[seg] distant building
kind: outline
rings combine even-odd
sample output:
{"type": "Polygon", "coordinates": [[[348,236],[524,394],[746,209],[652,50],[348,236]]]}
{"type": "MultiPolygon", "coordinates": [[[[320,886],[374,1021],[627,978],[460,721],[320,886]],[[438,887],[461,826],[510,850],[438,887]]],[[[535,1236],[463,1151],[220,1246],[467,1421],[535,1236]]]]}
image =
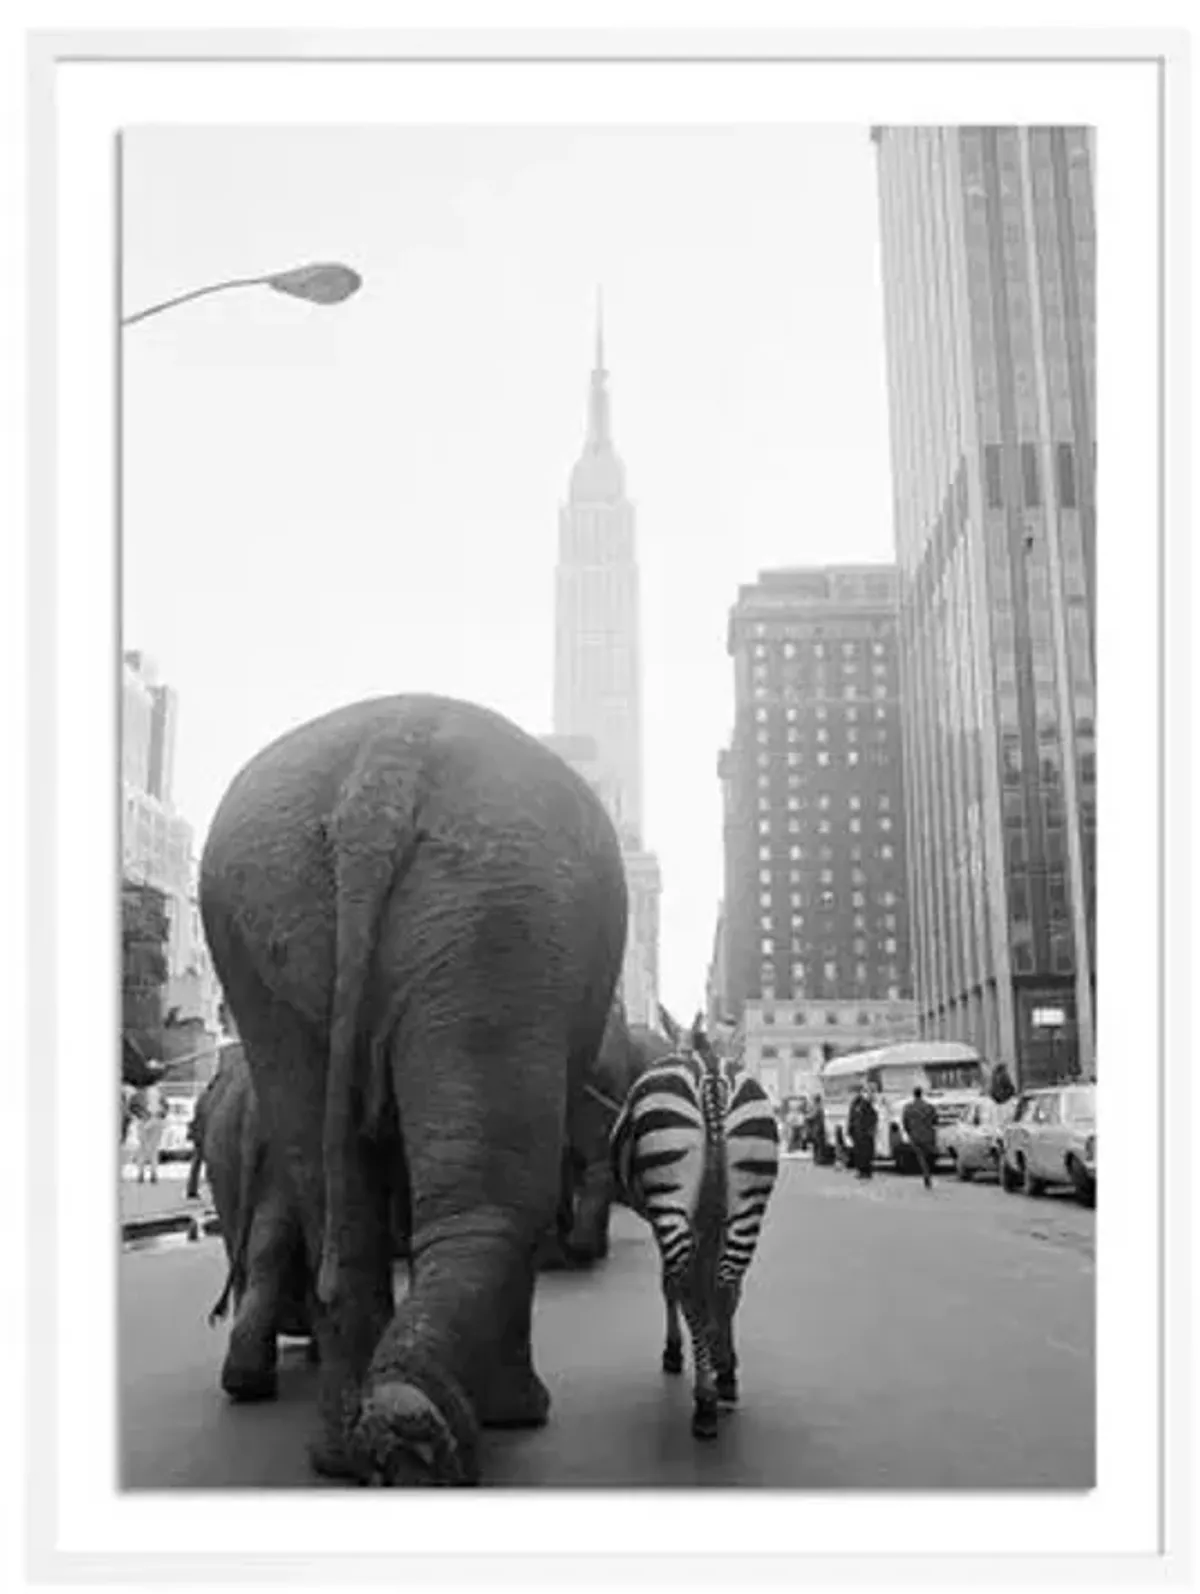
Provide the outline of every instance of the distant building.
{"type": "Polygon", "coordinates": [[[182,1019],[199,1019],[215,1030],[219,992],[199,920],[192,826],[174,811],[171,798],[178,710],[177,693],[159,682],[153,662],[142,652],[129,652],[124,655],[122,710],[122,876],[129,884],[151,886],[164,896],[169,925],[167,986],[163,994],[164,1016],[174,1008],[182,1019]]]}
{"type": "Polygon", "coordinates": [[[554,736],[548,739],[596,788],[616,825],[624,855],[631,908],[621,993],[632,1021],[651,1022],[657,1012],[660,876],[656,858],[644,847],[642,827],[642,752],[639,601],[633,508],[625,494],[624,469],[613,448],[602,327],[598,320],[595,364],[590,381],[587,428],[583,452],[572,472],[568,500],[560,512],[556,596],[554,736]]]}
{"type": "Polygon", "coordinates": [[[751,1063],[758,1029],[775,1036],[790,1025],[787,1043],[762,1039],[797,1065],[813,1067],[836,1052],[911,1033],[912,1016],[897,639],[895,570],[881,565],[769,571],[741,590],[730,617],[728,648],[734,659],[736,716],[732,745],[719,759],[724,799],[725,883],[719,1006],[737,1025],[751,1063]]]}
{"type": "Polygon", "coordinates": [[[1095,1070],[1095,576],[1095,222],[1093,135],[1089,129],[1064,127],[876,127],[903,670],[906,694],[905,761],[917,999],[924,1034],[967,1041],[1014,1068],[1024,1084],[1095,1070]]]}
{"type": "MultiPolygon", "coordinates": [[[[657,1025],[659,975],[657,958],[659,937],[658,908],[662,886],[656,857],[637,846],[634,834],[627,829],[620,837],[628,897],[628,925],[620,985],[621,992],[630,1021],[657,1025]]],[[[604,768],[599,759],[594,741],[590,737],[549,735],[540,740],[558,754],[591,784],[608,806],[604,768]]]]}
{"type": "Polygon", "coordinates": [[[736,1032],[736,1044],[746,1065],[776,1102],[789,1095],[810,1095],[820,1088],[820,1069],[830,1058],[918,1036],[916,1008],[913,1000],[795,1003],[776,1000],[748,1000],[736,1032]]]}

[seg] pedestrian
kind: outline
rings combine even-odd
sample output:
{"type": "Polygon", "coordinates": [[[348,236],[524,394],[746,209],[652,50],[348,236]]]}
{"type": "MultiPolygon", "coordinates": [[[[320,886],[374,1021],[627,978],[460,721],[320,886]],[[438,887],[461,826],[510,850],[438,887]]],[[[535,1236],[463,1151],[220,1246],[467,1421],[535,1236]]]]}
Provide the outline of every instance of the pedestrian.
{"type": "Polygon", "coordinates": [[[913,1087],[912,1099],[906,1103],[902,1113],[902,1125],[912,1147],[926,1188],[932,1188],[932,1174],[936,1162],[937,1146],[936,1128],[937,1124],[937,1110],[924,1098],[922,1086],[916,1083],[913,1087]]]}
{"type": "Polygon", "coordinates": [[[991,1074],[989,1092],[993,1101],[999,1105],[1005,1105],[1016,1093],[1016,1088],[1006,1063],[1002,1060],[996,1063],[991,1074]]]}
{"type": "Polygon", "coordinates": [[[134,1115],[137,1120],[137,1155],[138,1183],[144,1182],[145,1174],[149,1170],[151,1182],[158,1183],[158,1164],[168,1109],[165,1093],[155,1082],[141,1090],[135,1100],[134,1115]]]}
{"type": "Polygon", "coordinates": [[[188,1128],[188,1137],[192,1147],[191,1157],[186,1187],[186,1200],[193,1201],[199,1199],[199,1181],[202,1169],[204,1151],[203,1142],[208,1093],[207,1088],[196,1100],[188,1128]]]}
{"type": "Polygon", "coordinates": [[[865,1083],[859,1086],[850,1107],[848,1118],[848,1130],[851,1142],[853,1163],[858,1179],[870,1179],[873,1175],[876,1133],[878,1122],[878,1112],[865,1083]]]}
{"type": "Polygon", "coordinates": [[[808,1123],[808,1136],[814,1164],[823,1165],[827,1159],[827,1137],[823,1102],[820,1093],[815,1093],[809,1110],[808,1123]]]}

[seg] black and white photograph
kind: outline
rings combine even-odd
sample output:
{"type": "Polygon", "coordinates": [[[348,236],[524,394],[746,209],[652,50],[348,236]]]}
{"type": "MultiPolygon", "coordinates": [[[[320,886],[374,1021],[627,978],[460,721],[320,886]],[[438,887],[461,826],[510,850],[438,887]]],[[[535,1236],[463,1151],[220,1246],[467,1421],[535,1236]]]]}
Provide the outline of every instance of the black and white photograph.
{"type": "Polygon", "coordinates": [[[1095,141],[1087,126],[719,128],[130,128],[121,135],[122,939],[120,1446],[124,1488],[450,1484],[1083,1489],[1094,1482],[1094,1246],[1098,1159],[1095,1011],[1095,141]]]}
{"type": "Polygon", "coordinates": [[[1179,931],[1188,889],[1168,842],[1187,821],[1180,448],[1179,41],[1020,32],[991,41],[794,35],[220,32],[48,38],[30,53],[30,341],[29,750],[28,1502],[29,1564],[41,1578],[348,1580],[630,1574],[881,1576],[1106,1573],[1112,1557],[1179,1560],[1179,1328],[1188,1236],[1176,1185],[1187,1164],[1179,931]]]}

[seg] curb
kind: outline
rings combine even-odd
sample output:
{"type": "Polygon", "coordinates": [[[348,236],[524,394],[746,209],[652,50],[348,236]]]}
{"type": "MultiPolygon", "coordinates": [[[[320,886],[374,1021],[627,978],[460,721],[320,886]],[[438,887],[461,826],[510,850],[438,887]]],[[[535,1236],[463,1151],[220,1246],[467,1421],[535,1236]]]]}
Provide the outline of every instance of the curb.
{"type": "Polygon", "coordinates": [[[122,1244],[174,1233],[184,1233],[191,1242],[221,1233],[216,1210],[210,1207],[199,1211],[185,1209],[123,1220],[121,1226],[122,1244]]]}

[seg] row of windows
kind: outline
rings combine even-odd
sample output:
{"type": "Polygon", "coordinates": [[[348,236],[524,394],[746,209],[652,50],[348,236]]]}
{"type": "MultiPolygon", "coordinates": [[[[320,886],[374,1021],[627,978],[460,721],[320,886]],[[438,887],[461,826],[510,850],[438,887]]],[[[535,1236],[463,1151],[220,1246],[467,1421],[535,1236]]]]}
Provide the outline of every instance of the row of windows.
{"type": "MultiPolygon", "coordinates": [[[[759,705],[756,710],[756,717],[761,722],[767,719],[769,711],[764,701],[773,695],[769,687],[760,683],[754,686],[753,695],[759,705]]],[[[845,702],[852,703],[867,699],[867,687],[851,684],[843,687],[842,696],[845,702]]],[[[877,700],[887,699],[891,694],[888,685],[876,683],[872,689],[871,695],[877,700]]],[[[833,695],[833,689],[819,682],[814,689],[823,697],[829,700],[833,695]]]]}
{"type": "MultiPolygon", "coordinates": [[[[755,663],[753,670],[753,680],[757,683],[764,683],[768,681],[770,672],[766,663],[755,663]]],[[[866,661],[856,663],[850,662],[842,664],[842,673],[844,677],[853,677],[866,668],[866,661]]],[[[871,674],[877,678],[886,678],[888,671],[887,664],[876,662],[871,665],[871,674]]],[[[813,679],[819,688],[826,683],[825,667],[819,664],[815,668],[816,672],[813,679]]],[[[791,680],[795,678],[793,672],[787,672],[787,679],[791,680]]]]}
{"type": "MultiPolygon", "coordinates": [[[[1024,507],[1030,509],[1042,507],[1040,446],[1031,442],[1021,442],[1020,447],[1021,481],[1024,507]]],[[[1068,443],[1057,443],[1055,450],[1055,468],[1057,492],[1060,507],[1071,510],[1077,507],[1076,475],[1073,446],[1068,443]]],[[[989,509],[1005,508],[1004,500],[1001,446],[997,444],[987,444],[984,449],[986,490],[989,509]]]]}
{"type": "MultiPolygon", "coordinates": [[[[816,796],[818,808],[825,812],[832,808],[835,796],[842,795],[851,811],[862,811],[862,794],[857,793],[838,794],[820,791],[816,796]]],[[[891,808],[891,796],[886,793],[877,793],[877,805],[882,813],[891,808]]],[[[759,775],[758,782],[760,790],[769,788],[771,778],[766,775],[759,775]]],[[[803,777],[791,774],[788,778],[788,787],[795,787],[799,785],[803,777]]]]}
{"type": "MultiPolygon", "coordinates": [[[[890,843],[883,843],[875,851],[874,856],[883,861],[892,861],[896,852],[890,843]]],[[[803,858],[804,854],[802,847],[793,843],[788,850],[788,857],[797,861],[803,858]]],[[[759,862],[768,863],[772,856],[772,849],[767,846],[759,846],[759,862]]],[[[857,882],[866,878],[861,869],[854,869],[851,877],[857,882]]],[[[832,882],[833,876],[832,871],[826,870],[821,872],[821,880],[832,882]]]]}
{"type": "MultiPolygon", "coordinates": [[[[844,658],[851,658],[857,656],[859,644],[853,641],[842,641],[841,652],[844,658]]],[[[796,657],[798,651],[796,645],[790,641],[783,644],[783,655],[787,660],[796,657]]],[[[810,647],[814,657],[822,659],[826,658],[826,648],[822,642],[816,642],[810,647]]],[[[753,649],[756,659],[762,659],[768,657],[768,648],[764,643],[757,643],[753,649]]],[[[876,641],[870,644],[872,653],[877,657],[883,657],[885,653],[884,643],[876,641]]],[[[864,641],[862,645],[865,653],[867,645],[864,641]]],[[[832,655],[834,650],[832,644],[829,650],[832,655]]]]}
{"type": "MultiPolygon", "coordinates": [[[[774,965],[763,963],[761,973],[762,996],[766,999],[775,999],[775,970],[774,965]]],[[[899,1000],[901,995],[897,968],[893,965],[888,968],[885,976],[889,982],[885,988],[888,1000],[899,1000]]],[[[824,967],[824,980],[827,985],[837,986],[840,979],[838,965],[828,962],[824,967]]],[[[870,981],[870,975],[866,964],[860,963],[855,966],[853,978],[856,984],[867,985],[870,981]]],[[[792,984],[797,994],[803,994],[804,975],[802,966],[797,966],[801,972],[792,971],[792,984]]]]}
{"type": "MultiPolygon", "coordinates": [[[[891,908],[897,904],[897,894],[891,890],[884,890],[877,895],[874,900],[880,907],[891,908]]],[[[790,869],[789,874],[789,885],[796,886],[802,883],[803,875],[799,869],[790,869]]],[[[759,880],[762,885],[774,884],[775,877],[771,870],[760,870],[759,880]]],[[[865,906],[865,893],[856,891],[851,898],[855,907],[865,906]]]]}

